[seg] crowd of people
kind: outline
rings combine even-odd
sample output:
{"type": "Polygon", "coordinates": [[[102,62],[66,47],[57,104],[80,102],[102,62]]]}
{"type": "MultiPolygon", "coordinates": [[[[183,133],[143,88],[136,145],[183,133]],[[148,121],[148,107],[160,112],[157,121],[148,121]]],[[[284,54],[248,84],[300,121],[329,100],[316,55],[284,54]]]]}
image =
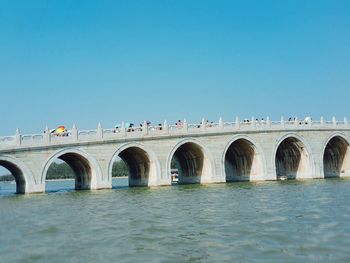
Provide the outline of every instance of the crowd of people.
{"type": "MultiPolygon", "coordinates": [[[[125,125],[126,131],[130,132],[135,131],[142,131],[142,129],[145,123],[152,131],[153,130],[161,130],[163,129],[163,125],[164,124],[160,123],[154,126],[150,126],[151,122],[147,121],[144,122],[144,123],[140,123],[138,127],[137,127],[132,123],[126,123],[125,125]]],[[[291,124],[296,122],[300,125],[305,124],[309,124],[312,122],[312,118],[308,116],[303,119],[299,120],[295,117],[289,117],[287,123],[291,124]]],[[[251,120],[251,119],[246,118],[241,122],[244,124],[251,124],[254,120],[255,124],[262,124],[262,125],[266,124],[266,120],[263,118],[256,118],[251,120]]],[[[179,120],[175,122],[173,127],[170,128],[175,128],[179,129],[183,128],[184,122],[179,119],[179,120]]],[[[205,127],[214,127],[214,124],[215,125],[213,121],[205,120],[204,125],[205,123],[205,127]]],[[[203,127],[203,121],[200,122],[200,123],[194,126],[194,127],[198,128],[203,127]]],[[[119,125],[117,126],[116,127],[116,132],[120,132],[120,125],[119,125]]]]}
{"type": "MultiPolygon", "coordinates": [[[[143,127],[144,128],[145,124],[147,128],[151,130],[159,130],[159,131],[163,130],[163,124],[161,123],[152,126],[150,121],[145,121],[144,123],[140,123],[139,126],[136,126],[132,123],[127,122],[124,124],[124,128],[125,128],[127,132],[142,131],[143,127]]],[[[183,121],[181,121],[180,119],[173,124],[175,125],[170,128],[174,128],[173,127],[180,129],[183,128],[183,121]]],[[[205,123],[206,127],[212,127],[214,124],[214,122],[212,121],[206,120],[205,123]]],[[[121,131],[122,125],[118,124],[115,127],[114,132],[117,133],[121,131]]],[[[203,126],[203,122],[201,122],[195,127],[199,128],[203,126]]]]}
{"type": "MultiPolygon", "coordinates": [[[[300,125],[304,124],[307,125],[311,123],[312,123],[312,118],[309,116],[308,116],[304,118],[299,120],[298,119],[297,117],[289,117],[287,123],[292,124],[298,123],[300,125]]],[[[254,120],[256,124],[265,124],[266,122],[263,117],[262,119],[255,118],[257,119],[251,119],[254,120]]],[[[252,121],[249,119],[243,119],[243,124],[250,124],[252,121]]]]}
{"type": "MultiPolygon", "coordinates": [[[[127,132],[142,131],[145,126],[148,129],[155,130],[159,130],[159,131],[163,130],[163,124],[159,123],[156,125],[151,126],[151,121],[145,121],[139,124],[139,126],[135,126],[134,123],[128,122],[124,123],[124,127],[127,132]]],[[[307,125],[312,123],[312,119],[309,115],[303,119],[299,119],[296,117],[289,117],[287,123],[292,124],[297,124],[301,125],[303,124],[307,125]]],[[[59,126],[59,127],[48,132],[53,136],[70,136],[70,132],[63,126],[59,126]]],[[[257,124],[265,124],[266,122],[264,118],[256,118],[251,120],[246,118],[241,121],[245,124],[249,124],[254,121],[256,125],[257,124]]],[[[207,127],[214,127],[214,121],[205,120],[204,123],[202,121],[198,124],[194,126],[198,128],[203,127],[203,124],[207,127]]],[[[183,128],[184,123],[179,119],[172,128],[174,127],[178,129],[183,128]]],[[[122,125],[116,124],[114,129],[114,133],[117,133],[121,131],[122,125]]],[[[43,132],[46,133],[46,131],[43,132]]]]}
{"type": "MultiPolygon", "coordinates": [[[[155,126],[151,126],[151,122],[149,121],[145,121],[144,123],[140,123],[139,126],[136,126],[132,123],[127,122],[127,123],[124,124],[124,128],[125,128],[127,132],[142,131],[145,126],[147,129],[158,130],[162,130],[163,128],[163,124],[159,123],[155,126]]],[[[114,132],[117,133],[121,131],[122,125],[119,124],[115,126],[114,132]]]]}
{"type": "MultiPolygon", "coordinates": [[[[256,122],[254,123],[259,123],[264,124],[265,122],[264,118],[258,119],[259,118],[254,119],[256,120],[252,119],[256,122]]],[[[246,124],[248,124],[252,122],[248,119],[243,119],[243,123],[246,124]]]]}
{"type": "Polygon", "coordinates": [[[289,117],[288,122],[288,123],[295,124],[296,124],[296,123],[300,125],[304,124],[307,125],[312,123],[312,118],[309,116],[308,116],[303,119],[298,120],[298,118],[296,117],[289,117]]]}

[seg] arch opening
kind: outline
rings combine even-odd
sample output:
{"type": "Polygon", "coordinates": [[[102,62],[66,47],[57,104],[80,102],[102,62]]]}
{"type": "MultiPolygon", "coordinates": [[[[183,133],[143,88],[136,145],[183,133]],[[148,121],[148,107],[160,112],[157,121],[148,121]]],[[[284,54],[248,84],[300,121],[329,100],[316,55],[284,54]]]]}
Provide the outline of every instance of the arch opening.
{"type": "Polygon", "coordinates": [[[113,160],[111,175],[112,177],[112,188],[118,188],[122,187],[123,188],[129,186],[129,179],[130,175],[129,172],[129,168],[126,162],[118,156],[116,156],[113,160]]]}
{"type": "MultiPolygon", "coordinates": [[[[151,173],[151,161],[149,156],[146,151],[136,146],[132,146],[121,151],[118,155],[119,159],[117,157],[113,164],[114,167],[119,166],[121,175],[126,175],[129,177],[128,182],[130,187],[141,186],[149,186],[149,177],[151,173]]],[[[113,168],[112,170],[112,176],[118,175],[113,173],[113,168]]]]}
{"type": "Polygon", "coordinates": [[[2,172],[2,180],[0,181],[5,181],[9,183],[15,182],[15,188],[11,185],[6,185],[4,190],[8,193],[12,193],[14,192],[18,194],[24,194],[26,190],[26,181],[22,170],[15,164],[11,162],[3,160],[0,160],[0,166],[2,169],[1,174],[2,172]]]}
{"type": "Polygon", "coordinates": [[[79,154],[74,152],[69,152],[61,155],[56,158],[50,165],[46,173],[46,191],[53,191],[72,188],[76,190],[90,190],[91,188],[92,169],[90,163],[86,158],[79,154]],[[75,179],[73,180],[65,180],[64,183],[58,184],[53,184],[47,182],[53,179],[75,179]]]}
{"type": "Polygon", "coordinates": [[[328,142],[325,148],[323,157],[324,177],[327,178],[334,178],[346,176],[350,176],[350,150],[349,143],[343,138],[339,136],[335,136],[328,142]]]}
{"type": "Polygon", "coordinates": [[[302,141],[294,137],[290,137],[283,140],[278,147],[275,158],[275,164],[277,180],[292,179],[302,178],[306,178],[310,175],[311,171],[309,155],[302,141]]]}
{"type": "Polygon", "coordinates": [[[241,181],[249,181],[253,177],[257,177],[260,172],[260,176],[263,172],[261,161],[258,155],[255,145],[251,142],[245,139],[238,139],[232,143],[227,150],[225,156],[225,168],[226,182],[241,181]]]}
{"type": "Polygon", "coordinates": [[[191,142],[187,142],[180,146],[175,152],[171,160],[171,174],[177,174],[176,178],[177,180],[172,182],[178,182],[176,183],[183,184],[200,183],[203,175],[204,165],[205,159],[204,154],[202,148],[198,145],[191,142]]]}

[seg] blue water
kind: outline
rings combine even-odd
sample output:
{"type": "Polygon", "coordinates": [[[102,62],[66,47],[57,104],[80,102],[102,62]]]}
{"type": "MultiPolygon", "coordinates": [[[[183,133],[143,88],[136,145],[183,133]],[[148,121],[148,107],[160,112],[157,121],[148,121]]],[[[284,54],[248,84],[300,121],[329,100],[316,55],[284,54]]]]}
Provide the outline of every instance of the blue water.
{"type": "Polygon", "coordinates": [[[73,191],[74,181],[48,182],[47,189],[48,193],[31,195],[13,195],[15,185],[0,183],[0,262],[173,262],[327,262],[350,262],[350,180],[339,179],[250,183],[239,183],[208,185],[195,185],[148,188],[128,188],[126,179],[119,179],[113,181],[114,189],[95,191],[73,191]]]}

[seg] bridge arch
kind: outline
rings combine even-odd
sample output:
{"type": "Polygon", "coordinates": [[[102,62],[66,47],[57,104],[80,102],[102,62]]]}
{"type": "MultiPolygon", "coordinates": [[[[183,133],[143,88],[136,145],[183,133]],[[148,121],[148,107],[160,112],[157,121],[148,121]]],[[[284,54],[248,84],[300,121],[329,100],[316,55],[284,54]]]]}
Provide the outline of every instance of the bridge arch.
{"type": "Polygon", "coordinates": [[[11,173],[15,179],[16,183],[16,193],[21,194],[27,193],[30,186],[32,186],[36,184],[35,178],[34,177],[30,171],[25,165],[24,163],[17,159],[11,156],[5,155],[1,155],[0,158],[0,166],[2,166],[11,172],[11,173]]]}
{"type": "Polygon", "coordinates": [[[223,153],[222,161],[224,165],[223,166],[223,173],[226,179],[226,182],[237,181],[264,180],[263,177],[266,173],[266,164],[265,157],[261,148],[258,143],[248,136],[244,135],[235,136],[227,143],[223,153]]]}
{"type": "Polygon", "coordinates": [[[305,139],[298,135],[293,133],[288,133],[281,137],[277,142],[274,149],[272,159],[273,157],[273,162],[274,173],[277,179],[283,178],[289,179],[293,179],[312,178],[315,170],[312,152],[310,146],[305,139]]]}
{"type": "Polygon", "coordinates": [[[334,178],[341,177],[350,176],[350,143],[349,139],[344,134],[340,133],[334,133],[328,137],[324,143],[320,158],[324,178],[334,178]]]}
{"type": "Polygon", "coordinates": [[[44,186],[46,181],[47,172],[51,164],[57,159],[59,159],[65,162],[71,167],[74,172],[75,176],[75,190],[90,190],[97,189],[97,185],[100,180],[102,175],[100,167],[95,159],[86,152],[81,149],[73,148],[67,148],[54,152],[46,161],[42,169],[41,182],[44,186]]]}
{"type": "Polygon", "coordinates": [[[108,176],[109,180],[112,180],[112,175],[113,163],[116,161],[117,157],[121,158],[126,164],[129,170],[129,186],[148,186],[157,185],[161,172],[159,161],[153,151],[145,146],[139,143],[127,143],[118,148],[116,152],[113,154],[109,163],[108,172],[108,176]]]}
{"type": "Polygon", "coordinates": [[[192,138],[188,138],[182,140],[175,145],[174,145],[172,149],[168,155],[166,169],[166,175],[170,180],[171,172],[171,165],[173,158],[177,164],[178,168],[179,182],[181,184],[202,183],[207,181],[211,177],[215,174],[215,165],[214,160],[209,150],[198,140],[192,138]]]}

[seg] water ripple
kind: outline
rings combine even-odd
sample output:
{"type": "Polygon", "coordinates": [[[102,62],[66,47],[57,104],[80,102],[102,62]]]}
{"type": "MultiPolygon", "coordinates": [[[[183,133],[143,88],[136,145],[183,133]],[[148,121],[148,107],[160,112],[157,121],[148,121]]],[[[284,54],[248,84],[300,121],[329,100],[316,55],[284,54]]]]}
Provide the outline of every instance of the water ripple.
{"type": "Polygon", "coordinates": [[[213,185],[193,185],[152,188],[129,188],[119,184],[117,188],[110,190],[76,192],[62,185],[52,185],[53,189],[46,194],[23,196],[12,195],[10,191],[1,192],[0,199],[0,248],[1,262],[146,262],[259,262],[263,260],[270,262],[294,262],[298,261],[319,262],[350,262],[350,230],[350,180],[312,180],[308,181],[247,183],[237,183],[213,185]]]}

